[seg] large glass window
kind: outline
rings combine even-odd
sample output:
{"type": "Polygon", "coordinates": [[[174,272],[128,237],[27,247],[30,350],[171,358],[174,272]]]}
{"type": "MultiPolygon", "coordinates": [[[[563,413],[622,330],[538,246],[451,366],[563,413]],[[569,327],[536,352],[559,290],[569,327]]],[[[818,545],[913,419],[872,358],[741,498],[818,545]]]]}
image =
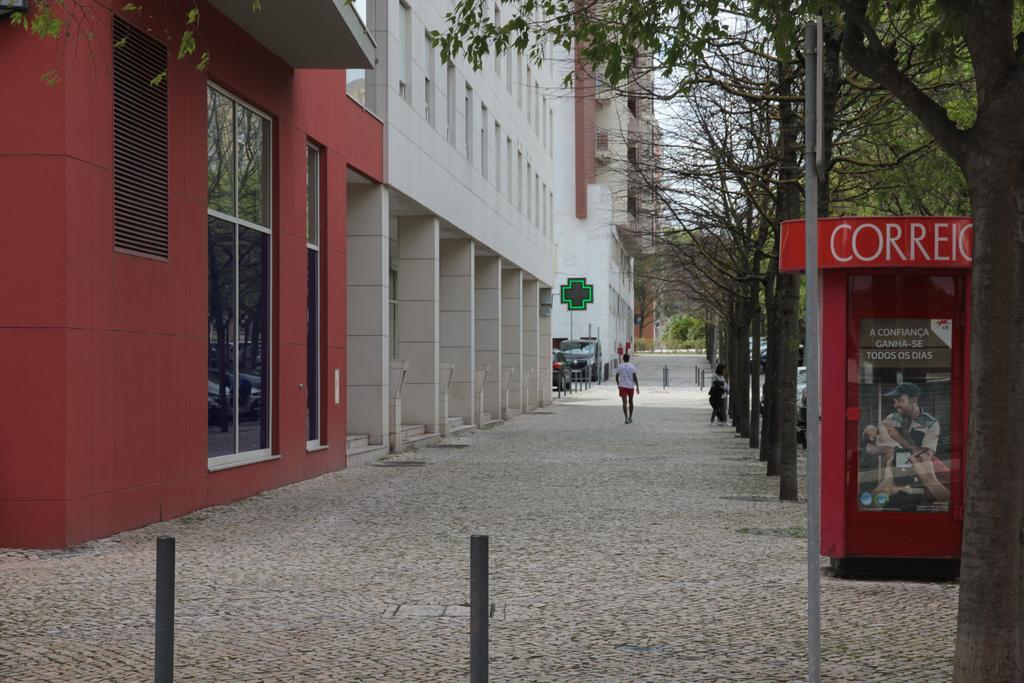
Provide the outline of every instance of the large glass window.
{"type": "Polygon", "coordinates": [[[248,107],[211,85],[208,89],[208,458],[220,458],[241,453],[270,452],[269,396],[271,223],[270,219],[271,125],[269,118],[248,107]]]}
{"type": "Polygon", "coordinates": [[[307,401],[306,409],[307,446],[314,447],[321,445],[321,369],[320,298],[321,268],[320,235],[320,153],[317,147],[307,146],[306,196],[307,200],[307,401]]]}

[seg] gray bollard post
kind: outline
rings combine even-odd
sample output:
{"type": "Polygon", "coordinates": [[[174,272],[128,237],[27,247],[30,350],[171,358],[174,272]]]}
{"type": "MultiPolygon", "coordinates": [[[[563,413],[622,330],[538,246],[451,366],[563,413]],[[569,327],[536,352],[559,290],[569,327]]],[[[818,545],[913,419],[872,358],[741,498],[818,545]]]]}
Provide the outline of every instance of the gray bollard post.
{"type": "Polygon", "coordinates": [[[667,365],[663,367],[663,389],[667,388],[669,380],[668,381],[669,370],[667,365]]]}
{"type": "Polygon", "coordinates": [[[488,683],[489,616],[488,535],[471,535],[470,635],[470,683],[488,683]]]}
{"type": "Polygon", "coordinates": [[[155,683],[173,683],[174,634],[175,555],[175,538],[168,536],[160,536],[157,540],[155,637],[155,683]]]}

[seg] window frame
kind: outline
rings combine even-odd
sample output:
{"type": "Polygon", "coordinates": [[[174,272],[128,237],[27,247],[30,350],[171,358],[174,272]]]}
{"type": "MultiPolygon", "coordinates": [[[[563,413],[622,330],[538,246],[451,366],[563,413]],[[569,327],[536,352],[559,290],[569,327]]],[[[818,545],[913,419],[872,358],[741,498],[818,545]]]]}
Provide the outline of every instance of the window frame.
{"type": "MultiPolygon", "coordinates": [[[[310,243],[307,229],[306,251],[316,251],[315,314],[315,334],[316,344],[315,355],[316,367],[313,375],[317,381],[314,394],[317,417],[317,433],[315,439],[310,439],[308,422],[306,446],[307,452],[324,449],[328,445],[324,438],[326,403],[324,399],[324,389],[325,385],[323,373],[324,331],[322,323],[323,299],[323,282],[322,217],[323,147],[308,139],[306,144],[307,164],[307,174],[309,167],[309,153],[316,152],[316,177],[312,186],[316,194],[313,204],[314,209],[315,243],[310,243]]],[[[307,372],[307,407],[309,403],[309,393],[312,388],[308,386],[308,369],[307,372]]],[[[307,178],[307,208],[309,205],[309,194],[310,184],[307,178]]],[[[307,330],[307,345],[310,336],[307,330]]],[[[307,289],[307,310],[309,306],[307,289]]]]}
{"type": "Polygon", "coordinates": [[[480,166],[481,174],[485,180],[488,178],[489,169],[488,140],[488,126],[489,128],[488,115],[489,111],[486,105],[481,101],[481,109],[480,114],[481,118],[480,125],[480,151],[481,157],[480,166]]]}
{"type": "Polygon", "coordinates": [[[446,113],[446,137],[449,143],[454,147],[457,145],[457,74],[455,64],[448,63],[446,73],[446,88],[447,92],[446,113]]]}
{"type": "Polygon", "coordinates": [[[430,39],[429,31],[424,32],[424,69],[425,73],[424,82],[424,117],[430,127],[435,127],[436,111],[435,91],[436,55],[430,39]]]}
{"type": "MultiPolygon", "coordinates": [[[[238,255],[239,229],[243,227],[268,235],[269,241],[269,261],[266,268],[269,275],[267,305],[266,368],[264,374],[265,381],[261,391],[263,407],[267,417],[267,447],[246,451],[239,451],[239,390],[233,385],[232,398],[232,419],[234,427],[234,453],[213,456],[207,455],[207,471],[211,472],[279,458],[273,451],[274,425],[273,417],[274,403],[273,391],[274,319],[273,299],[274,295],[274,259],[273,204],[275,158],[273,153],[274,139],[274,118],[268,113],[242,99],[212,80],[207,80],[207,87],[230,100],[235,108],[233,112],[232,147],[234,160],[233,205],[237,213],[239,204],[238,179],[239,157],[237,150],[237,131],[234,127],[238,107],[242,107],[262,118],[269,124],[269,143],[266,147],[268,174],[267,216],[269,225],[265,226],[207,207],[207,217],[213,217],[233,225],[235,229],[234,249],[235,269],[233,287],[234,293],[233,310],[239,311],[239,280],[238,255]]],[[[236,314],[235,320],[236,332],[234,357],[232,370],[235,384],[239,383],[239,359],[237,333],[238,320],[236,314]]]]}
{"type": "Polygon", "coordinates": [[[398,92],[400,98],[411,104],[411,87],[410,83],[412,72],[412,6],[403,0],[399,0],[399,29],[400,55],[398,82],[398,92]]]}
{"type": "Polygon", "coordinates": [[[473,139],[475,136],[475,126],[473,112],[474,103],[473,90],[472,86],[466,81],[465,87],[464,104],[465,112],[464,116],[465,132],[465,155],[470,164],[474,163],[473,139]]]}

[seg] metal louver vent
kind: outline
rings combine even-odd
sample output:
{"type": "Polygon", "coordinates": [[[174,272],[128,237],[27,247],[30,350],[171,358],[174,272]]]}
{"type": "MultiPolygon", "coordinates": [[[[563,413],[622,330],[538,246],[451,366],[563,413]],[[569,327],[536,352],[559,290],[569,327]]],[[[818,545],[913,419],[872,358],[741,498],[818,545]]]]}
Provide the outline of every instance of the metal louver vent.
{"type": "Polygon", "coordinates": [[[115,16],[113,26],[114,181],[114,245],[116,250],[163,259],[168,259],[167,120],[167,87],[165,78],[157,85],[152,84],[153,79],[167,70],[166,47],[115,16]]]}

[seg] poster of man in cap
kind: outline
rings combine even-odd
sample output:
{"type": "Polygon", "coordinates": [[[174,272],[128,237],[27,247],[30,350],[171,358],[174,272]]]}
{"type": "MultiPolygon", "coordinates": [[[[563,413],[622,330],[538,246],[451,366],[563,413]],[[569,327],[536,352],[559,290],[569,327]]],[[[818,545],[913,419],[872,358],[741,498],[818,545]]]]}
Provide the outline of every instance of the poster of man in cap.
{"type": "Polygon", "coordinates": [[[860,509],[870,511],[944,512],[949,509],[949,481],[950,471],[948,437],[942,430],[950,419],[951,355],[951,324],[947,319],[862,319],[859,356],[861,428],[858,492],[860,509]]]}

